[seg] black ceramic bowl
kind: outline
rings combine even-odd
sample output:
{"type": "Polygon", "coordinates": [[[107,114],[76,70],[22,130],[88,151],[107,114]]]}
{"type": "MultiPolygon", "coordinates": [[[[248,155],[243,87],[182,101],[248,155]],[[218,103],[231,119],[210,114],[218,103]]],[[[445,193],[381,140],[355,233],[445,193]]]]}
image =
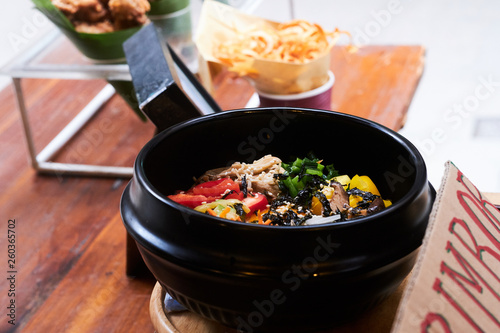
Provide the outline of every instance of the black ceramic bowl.
{"type": "Polygon", "coordinates": [[[277,108],[273,109],[252,109],[220,113],[191,120],[167,129],[152,139],[138,155],[134,169],[134,177],[123,193],[121,205],[122,217],[127,230],[135,240],[148,267],[159,282],[170,294],[189,309],[206,317],[244,331],[292,332],[319,329],[336,325],[350,319],[381,301],[395,289],[411,270],[424,234],[435,193],[428,181],[424,161],[415,147],[400,135],[376,123],[352,116],[328,111],[277,108]],[[286,160],[295,156],[302,157],[311,151],[328,163],[333,163],[341,173],[369,175],[378,187],[383,196],[392,200],[394,204],[380,213],[350,221],[314,226],[265,226],[230,221],[199,213],[165,198],[177,190],[190,188],[194,177],[199,176],[206,170],[228,165],[234,161],[249,162],[266,154],[272,154],[286,160]]]}

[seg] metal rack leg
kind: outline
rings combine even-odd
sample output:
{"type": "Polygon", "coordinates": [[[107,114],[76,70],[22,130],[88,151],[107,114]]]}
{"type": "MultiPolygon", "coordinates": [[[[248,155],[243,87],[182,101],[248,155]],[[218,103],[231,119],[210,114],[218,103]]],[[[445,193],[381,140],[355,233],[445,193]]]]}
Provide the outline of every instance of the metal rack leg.
{"type": "Polygon", "coordinates": [[[66,126],[41,152],[37,154],[34,143],[33,137],[23,93],[20,78],[13,78],[13,84],[17,99],[18,108],[20,112],[31,164],[36,171],[40,173],[51,174],[60,176],[64,175],[85,176],[94,176],[124,178],[130,178],[133,173],[133,167],[89,165],[83,164],[74,164],[53,162],[49,161],[74,135],[78,133],[81,129],[101,108],[115,93],[114,88],[109,84],[104,87],[85,108],[81,110],[77,116],[71,121],[66,126]]]}
{"type": "Polygon", "coordinates": [[[21,84],[21,79],[17,78],[13,78],[13,83],[14,91],[16,95],[18,108],[20,112],[24,131],[29,155],[32,166],[36,171],[38,168],[38,163],[36,159],[36,151],[32,137],[32,133],[24,101],[21,84]]]}

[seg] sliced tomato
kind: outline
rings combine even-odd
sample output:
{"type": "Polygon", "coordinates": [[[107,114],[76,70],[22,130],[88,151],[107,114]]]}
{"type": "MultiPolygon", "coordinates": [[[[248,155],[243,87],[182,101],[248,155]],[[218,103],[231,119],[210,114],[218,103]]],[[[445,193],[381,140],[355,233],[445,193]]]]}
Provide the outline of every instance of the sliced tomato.
{"type": "Polygon", "coordinates": [[[250,214],[253,212],[260,210],[263,210],[267,208],[268,202],[267,198],[264,194],[260,193],[249,193],[247,197],[242,200],[242,201],[250,210],[250,214]]]}
{"type": "Polygon", "coordinates": [[[193,189],[197,188],[198,189],[206,188],[210,188],[218,185],[228,179],[230,178],[223,178],[219,179],[201,183],[193,187],[193,189]]]}
{"type": "Polygon", "coordinates": [[[192,208],[194,208],[204,203],[207,203],[215,200],[215,198],[202,195],[198,195],[183,193],[178,193],[180,194],[169,195],[168,198],[182,205],[192,208]]]}
{"type": "Polygon", "coordinates": [[[191,193],[208,196],[222,196],[226,191],[231,190],[238,192],[240,192],[239,185],[229,178],[224,178],[220,179],[199,184],[192,188],[191,193]]]}
{"type": "Polygon", "coordinates": [[[233,191],[233,192],[227,195],[223,196],[224,199],[236,199],[242,201],[244,197],[244,196],[243,192],[237,191],[233,191]]]}

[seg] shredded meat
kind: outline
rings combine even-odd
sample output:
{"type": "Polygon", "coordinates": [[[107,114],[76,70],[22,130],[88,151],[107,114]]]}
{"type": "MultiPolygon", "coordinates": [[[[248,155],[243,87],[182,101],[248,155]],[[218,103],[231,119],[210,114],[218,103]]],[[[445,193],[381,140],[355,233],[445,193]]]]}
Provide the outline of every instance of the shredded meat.
{"type": "Polygon", "coordinates": [[[332,197],[330,200],[330,206],[333,212],[342,212],[350,208],[349,203],[349,196],[340,182],[331,182],[330,186],[334,188],[334,192],[332,197]]]}
{"type": "Polygon", "coordinates": [[[276,198],[279,192],[279,188],[277,180],[274,178],[274,174],[285,172],[281,165],[281,160],[278,158],[271,155],[267,155],[255,161],[251,164],[236,162],[232,164],[229,168],[220,168],[207,171],[207,172],[198,179],[198,182],[203,182],[228,177],[241,184],[243,177],[246,176],[247,188],[248,191],[263,193],[271,200],[276,198]]]}
{"type": "Polygon", "coordinates": [[[219,177],[219,174],[229,169],[226,167],[221,167],[223,168],[218,168],[209,170],[205,172],[202,176],[197,179],[196,180],[195,184],[203,183],[206,182],[218,179],[223,177],[219,177]]]}
{"type": "Polygon", "coordinates": [[[372,214],[380,211],[386,208],[382,198],[378,197],[374,199],[367,209],[367,215],[371,215],[372,214]]]}

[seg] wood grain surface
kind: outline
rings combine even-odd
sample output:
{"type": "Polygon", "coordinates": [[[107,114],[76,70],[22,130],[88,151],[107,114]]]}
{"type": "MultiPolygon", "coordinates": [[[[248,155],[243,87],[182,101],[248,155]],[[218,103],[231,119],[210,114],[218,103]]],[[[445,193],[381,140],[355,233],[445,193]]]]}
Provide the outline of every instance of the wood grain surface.
{"type": "MultiPolygon", "coordinates": [[[[55,176],[38,175],[30,166],[20,118],[11,86],[0,91],[0,187],[0,209],[2,222],[0,244],[3,253],[0,304],[3,308],[0,324],[0,332],[154,332],[148,308],[155,281],[148,278],[130,278],[126,276],[125,232],[119,213],[120,198],[128,179],[116,179],[71,177],[62,173],[55,176]],[[7,220],[15,220],[16,249],[14,297],[7,296],[12,285],[7,279],[7,220]],[[13,299],[15,303],[15,325],[9,324],[6,307],[13,299]]],[[[332,50],[332,68],[336,76],[332,99],[332,109],[369,118],[397,130],[404,124],[405,115],[422,72],[424,50],[418,46],[369,46],[354,54],[348,53],[339,46],[332,50]]],[[[89,123],[54,159],[59,162],[131,166],[142,146],[154,135],[155,129],[150,122],[142,122],[119,96],[114,96],[89,123]]],[[[22,81],[37,149],[42,149],[107,82],[100,80],[22,79],[22,81]]],[[[254,91],[245,80],[223,72],[216,80],[215,98],[224,109],[243,108],[254,91]]],[[[64,58],[65,52],[74,52],[68,47],[64,47],[56,53],[58,58],[64,58]]]]}

